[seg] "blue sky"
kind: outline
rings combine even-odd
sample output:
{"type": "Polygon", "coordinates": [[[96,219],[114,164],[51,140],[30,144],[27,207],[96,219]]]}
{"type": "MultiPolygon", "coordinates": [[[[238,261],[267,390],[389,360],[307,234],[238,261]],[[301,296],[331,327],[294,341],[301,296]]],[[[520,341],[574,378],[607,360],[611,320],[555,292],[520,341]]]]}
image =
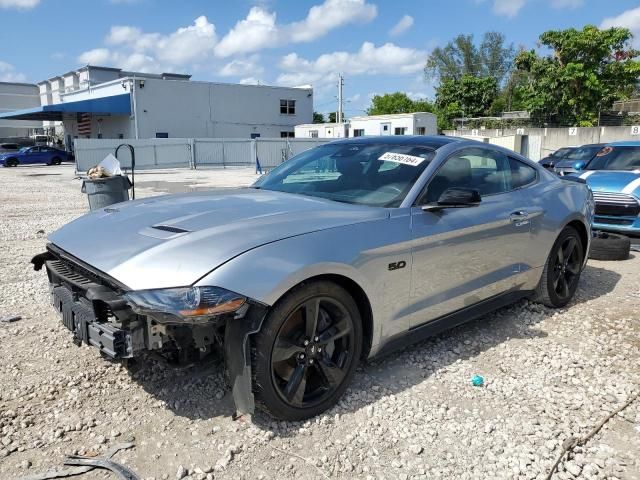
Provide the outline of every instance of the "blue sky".
{"type": "Polygon", "coordinates": [[[636,46],[640,46],[640,3],[636,0],[317,0],[226,0],[0,0],[0,80],[36,82],[88,63],[152,72],[172,71],[192,74],[195,80],[293,85],[313,84],[315,91],[316,110],[324,112],[335,110],[337,72],[345,73],[346,116],[361,115],[375,93],[404,91],[415,97],[433,97],[433,86],[423,79],[422,68],[430,50],[460,33],[471,33],[478,37],[488,30],[501,31],[517,46],[535,48],[538,35],[545,30],[582,26],[588,23],[603,26],[624,25],[636,32],[636,46]]]}

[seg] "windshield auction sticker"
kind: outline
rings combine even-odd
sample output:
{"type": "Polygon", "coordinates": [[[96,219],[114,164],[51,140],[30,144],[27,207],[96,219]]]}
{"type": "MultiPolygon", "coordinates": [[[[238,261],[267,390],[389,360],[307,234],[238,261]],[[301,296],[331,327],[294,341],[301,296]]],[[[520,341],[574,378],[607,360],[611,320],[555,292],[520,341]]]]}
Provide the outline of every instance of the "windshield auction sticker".
{"type": "Polygon", "coordinates": [[[399,153],[387,152],[378,158],[380,159],[378,160],[387,161],[413,166],[417,166],[425,160],[425,158],[399,153]]]}

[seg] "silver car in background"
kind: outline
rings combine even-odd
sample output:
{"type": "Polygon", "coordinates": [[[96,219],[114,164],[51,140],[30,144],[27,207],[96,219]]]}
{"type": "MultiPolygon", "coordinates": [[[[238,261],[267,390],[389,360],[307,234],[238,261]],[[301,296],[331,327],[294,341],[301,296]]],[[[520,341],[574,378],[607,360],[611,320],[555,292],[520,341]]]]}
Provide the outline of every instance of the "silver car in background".
{"type": "Polygon", "coordinates": [[[348,138],[311,149],[280,165],[250,188],[155,197],[120,204],[84,215],[51,235],[47,251],[32,259],[36,270],[46,266],[55,306],[77,343],[90,344],[114,359],[140,357],[151,350],[176,363],[200,361],[218,350],[223,352],[238,413],[253,412],[254,402],[277,418],[295,420],[311,417],[331,407],[345,391],[358,362],[422,339],[529,296],[550,307],[562,307],[572,299],[590,246],[593,199],[590,191],[581,180],[560,178],[522,156],[500,147],[448,137],[396,137],[348,138]]]}

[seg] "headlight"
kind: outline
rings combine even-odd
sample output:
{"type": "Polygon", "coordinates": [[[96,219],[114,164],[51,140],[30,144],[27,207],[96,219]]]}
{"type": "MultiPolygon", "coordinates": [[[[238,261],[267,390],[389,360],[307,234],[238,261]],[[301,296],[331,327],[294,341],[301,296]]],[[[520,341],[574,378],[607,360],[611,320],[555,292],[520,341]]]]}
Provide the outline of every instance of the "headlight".
{"type": "Polygon", "coordinates": [[[218,287],[183,287],[179,288],[134,291],[126,293],[124,297],[136,313],[153,316],[157,314],[167,314],[182,318],[198,318],[207,317],[234,312],[244,305],[246,301],[246,297],[218,287]]]}

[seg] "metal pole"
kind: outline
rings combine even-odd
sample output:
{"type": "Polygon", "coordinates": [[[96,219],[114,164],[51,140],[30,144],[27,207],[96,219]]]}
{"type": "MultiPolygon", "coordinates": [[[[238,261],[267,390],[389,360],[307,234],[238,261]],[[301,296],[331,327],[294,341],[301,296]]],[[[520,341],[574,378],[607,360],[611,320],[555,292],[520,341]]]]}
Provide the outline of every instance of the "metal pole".
{"type": "Polygon", "coordinates": [[[131,167],[132,181],[131,179],[132,187],[132,200],[135,200],[135,176],[134,178],[135,172],[135,154],[134,147],[129,144],[121,144],[115,149],[115,154],[116,160],[118,156],[118,152],[121,147],[126,147],[130,150],[131,158],[131,167]]]}
{"type": "Polygon", "coordinates": [[[135,139],[139,139],[138,119],[137,110],[137,98],[136,93],[137,89],[136,87],[135,74],[133,77],[131,90],[132,88],[133,105],[134,125],[134,129],[135,139]]]}

